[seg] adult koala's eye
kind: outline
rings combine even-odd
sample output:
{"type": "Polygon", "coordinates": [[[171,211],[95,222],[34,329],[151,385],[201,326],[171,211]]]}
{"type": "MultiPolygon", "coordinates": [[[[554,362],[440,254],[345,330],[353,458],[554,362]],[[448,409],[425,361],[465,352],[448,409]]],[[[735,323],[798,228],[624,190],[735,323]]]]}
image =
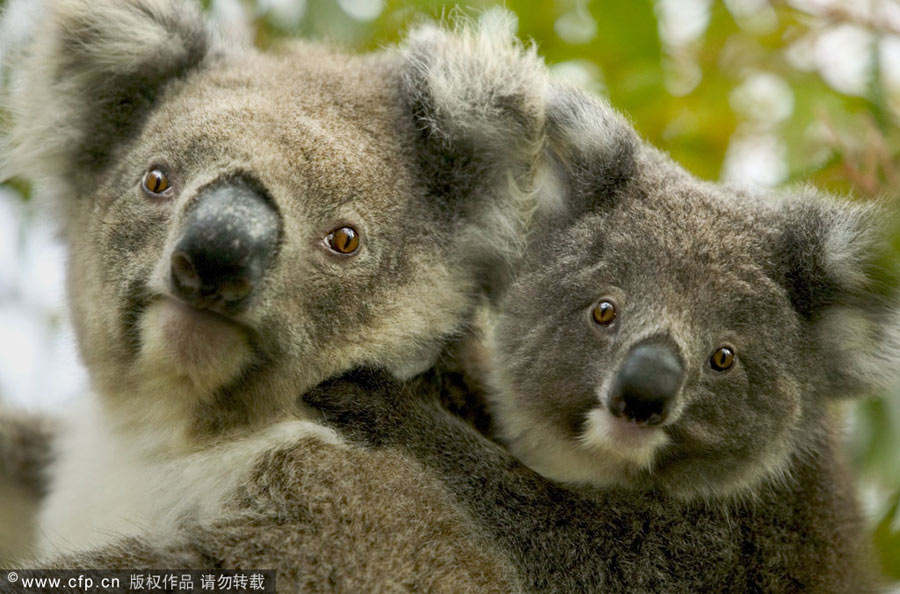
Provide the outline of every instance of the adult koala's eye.
{"type": "Polygon", "coordinates": [[[722,347],[714,352],[710,360],[710,363],[713,369],[717,371],[725,371],[733,366],[735,357],[734,352],[730,347],[722,347]]]}
{"type": "Polygon", "coordinates": [[[610,301],[606,300],[602,300],[596,305],[594,307],[592,311],[592,317],[595,323],[599,325],[609,325],[616,319],[616,309],[614,304],[610,301]]]}
{"type": "Polygon", "coordinates": [[[146,172],[143,178],[142,182],[144,190],[149,193],[154,195],[158,195],[163,193],[170,187],[170,183],[167,174],[162,170],[157,167],[146,172]]]}
{"type": "Polygon", "coordinates": [[[353,253],[358,249],[360,241],[358,232],[351,227],[341,227],[328,234],[325,239],[329,248],[338,253],[348,255],[353,253]]]}

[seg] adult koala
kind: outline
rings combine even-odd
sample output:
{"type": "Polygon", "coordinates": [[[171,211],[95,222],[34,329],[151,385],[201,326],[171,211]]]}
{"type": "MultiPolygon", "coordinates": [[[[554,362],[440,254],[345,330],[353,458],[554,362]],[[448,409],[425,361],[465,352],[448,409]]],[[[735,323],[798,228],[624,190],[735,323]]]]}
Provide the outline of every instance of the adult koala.
{"type": "Polygon", "coordinates": [[[488,15],[480,30],[451,34],[427,26],[411,35],[404,48],[356,58],[302,42],[270,55],[221,39],[193,5],[175,0],[54,0],[44,4],[31,40],[16,57],[8,106],[13,114],[4,172],[35,179],[59,210],[70,256],[67,284],[80,352],[89,370],[94,394],[74,411],[60,441],[40,522],[39,557],[52,565],[224,567],[275,565],[284,586],[359,591],[379,585],[421,589],[511,589],[503,559],[481,550],[478,527],[458,512],[441,486],[411,461],[348,447],[333,432],[314,423],[296,398],[319,381],[359,365],[378,365],[403,379],[431,366],[448,340],[460,332],[484,287],[480,273],[516,250],[542,136],[543,70],[534,55],[511,43],[505,19],[488,15]],[[350,570],[350,578],[333,576],[335,565],[350,570]]]}

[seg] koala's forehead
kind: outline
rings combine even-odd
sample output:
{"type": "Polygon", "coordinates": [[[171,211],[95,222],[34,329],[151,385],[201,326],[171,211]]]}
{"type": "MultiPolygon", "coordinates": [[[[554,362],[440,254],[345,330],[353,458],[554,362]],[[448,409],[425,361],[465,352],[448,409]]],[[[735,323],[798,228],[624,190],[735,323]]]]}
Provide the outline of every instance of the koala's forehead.
{"type": "Polygon", "coordinates": [[[670,293],[677,301],[710,304],[722,301],[723,310],[733,312],[736,308],[745,311],[786,303],[783,289],[778,285],[772,271],[775,258],[772,230],[766,216],[766,204],[748,204],[749,197],[727,195],[723,190],[710,192],[703,188],[672,188],[663,194],[626,198],[612,208],[584,216],[559,237],[557,267],[566,269],[565,274],[578,286],[614,285],[639,294],[643,300],[656,295],[659,302],[668,301],[661,296],[670,293]]]}
{"type": "Polygon", "coordinates": [[[306,45],[284,55],[274,56],[255,54],[226,58],[192,75],[168,94],[149,118],[141,144],[150,159],[157,157],[183,159],[187,167],[220,163],[239,168],[243,162],[247,168],[295,187],[311,184],[346,199],[362,192],[372,195],[398,193],[398,186],[410,180],[409,135],[405,133],[400,100],[384,64],[333,54],[306,45]]]}

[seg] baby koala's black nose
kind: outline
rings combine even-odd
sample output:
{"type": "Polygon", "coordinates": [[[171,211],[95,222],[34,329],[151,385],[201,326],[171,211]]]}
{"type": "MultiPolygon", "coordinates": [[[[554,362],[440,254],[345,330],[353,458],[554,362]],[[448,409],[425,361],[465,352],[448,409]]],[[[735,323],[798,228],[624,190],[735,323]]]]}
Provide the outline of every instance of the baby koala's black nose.
{"type": "Polygon", "coordinates": [[[633,347],[626,357],[613,382],[607,403],[610,412],[617,417],[623,418],[640,425],[655,425],[661,423],[669,413],[682,383],[684,373],[683,362],[674,348],[664,343],[649,342],[639,344],[633,347]]]}
{"type": "Polygon", "coordinates": [[[172,253],[170,263],[170,285],[176,296],[190,305],[227,314],[234,314],[245,309],[254,293],[259,287],[276,254],[281,232],[280,218],[273,205],[255,184],[237,178],[202,191],[191,206],[185,222],[183,234],[172,253]]]}

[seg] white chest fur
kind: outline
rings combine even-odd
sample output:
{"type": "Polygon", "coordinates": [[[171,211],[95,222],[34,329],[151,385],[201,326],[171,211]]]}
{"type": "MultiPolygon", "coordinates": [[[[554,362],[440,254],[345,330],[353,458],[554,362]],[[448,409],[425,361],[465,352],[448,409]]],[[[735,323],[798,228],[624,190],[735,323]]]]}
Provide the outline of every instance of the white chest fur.
{"type": "Polygon", "coordinates": [[[39,515],[38,549],[41,558],[46,559],[64,552],[82,551],[150,530],[160,534],[169,531],[183,518],[212,519],[219,513],[223,504],[248,477],[260,455],[268,450],[289,444],[299,439],[313,437],[338,446],[341,442],[336,433],[310,421],[294,420],[277,423],[256,434],[187,454],[162,456],[161,437],[149,431],[139,431],[131,435],[122,435],[112,430],[95,400],[91,398],[77,404],[69,426],[57,445],[59,457],[52,469],[51,490],[39,515]]]}

